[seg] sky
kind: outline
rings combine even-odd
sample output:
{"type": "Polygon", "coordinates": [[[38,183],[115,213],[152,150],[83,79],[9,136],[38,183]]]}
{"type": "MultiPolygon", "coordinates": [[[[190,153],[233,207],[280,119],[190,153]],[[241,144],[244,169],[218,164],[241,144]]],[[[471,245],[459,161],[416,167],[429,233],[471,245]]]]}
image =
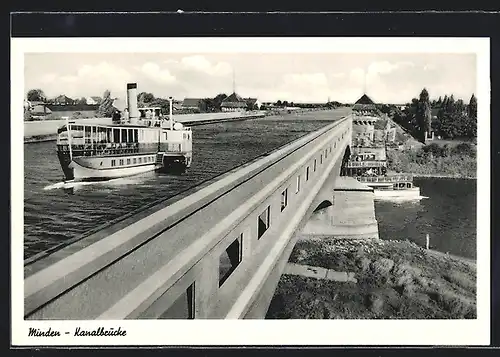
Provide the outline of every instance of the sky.
{"type": "Polygon", "coordinates": [[[375,54],[343,53],[187,53],[26,53],[24,73],[25,81],[25,95],[29,89],[41,88],[49,98],[64,94],[72,98],[95,96],[101,96],[106,89],[110,90],[113,97],[125,98],[127,82],[137,82],[139,92],[151,92],[157,97],[171,96],[177,99],[214,97],[220,93],[231,94],[233,90],[233,77],[236,91],[240,96],[257,98],[262,102],[284,100],[300,103],[306,102],[325,103],[328,99],[346,103],[354,103],[365,91],[376,102],[403,104],[418,96],[424,87],[428,90],[431,99],[450,94],[467,102],[476,90],[476,55],[465,53],[454,54],[418,53],[381,53],[375,54]]]}

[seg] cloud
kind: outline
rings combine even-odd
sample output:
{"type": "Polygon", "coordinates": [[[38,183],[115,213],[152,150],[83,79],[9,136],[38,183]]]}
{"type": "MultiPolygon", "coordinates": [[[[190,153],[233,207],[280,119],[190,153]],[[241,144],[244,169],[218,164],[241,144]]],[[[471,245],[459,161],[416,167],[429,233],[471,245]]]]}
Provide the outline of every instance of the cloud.
{"type": "Polygon", "coordinates": [[[285,86],[293,85],[291,86],[299,86],[303,85],[308,86],[324,86],[322,87],[328,86],[328,81],[326,75],[323,73],[307,73],[299,74],[296,73],[292,74],[288,74],[284,75],[285,86]]]}
{"type": "Polygon", "coordinates": [[[49,83],[53,83],[58,77],[56,74],[52,73],[48,73],[43,75],[42,76],[40,79],[40,83],[45,83],[43,84],[49,83]]]}
{"type": "Polygon", "coordinates": [[[77,97],[95,95],[101,95],[105,89],[109,89],[113,93],[123,93],[127,83],[133,80],[132,75],[126,70],[118,66],[105,62],[101,62],[95,65],[84,65],[80,67],[72,73],[61,75],[57,75],[51,72],[43,75],[30,84],[32,87],[42,87],[46,89],[46,94],[50,97],[61,94],[65,94],[71,97],[77,97]]]}
{"type": "Polygon", "coordinates": [[[337,73],[331,74],[331,77],[334,78],[338,79],[339,78],[345,78],[346,76],[346,74],[342,72],[341,73],[337,73]]]}
{"type": "Polygon", "coordinates": [[[201,72],[213,76],[226,76],[232,73],[232,68],[230,64],[226,62],[220,62],[213,64],[205,57],[201,55],[195,55],[191,56],[183,57],[180,61],[181,66],[182,65],[185,70],[193,70],[201,72]]]}
{"type": "Polygon", "coordinates": [[[392,63],[388,61],[376,61],[378,62],[373,62],[369,65],[368,69],[368,73],[369,75],[378,74],[388,74],[394,71],[407,68],[409,67],[413,67],[415,65],[411,62],[407,61],[392,63]]]}
{"type": "Polygon", "coordinates": [[[350,80],[354,82],[355,83],[363,82],[365,75],[365,70],[364,70],[361,68],[356,68],[352,70],[351,70],[349,74],[350,80]]]}
{"type": "Polygon", "coordinates": [[[157,82],[170,84],[176,82],[176,77],[170,73],[169,69],[161,69],[159,65],[155,63],[151,62],[146,62],[140,67],[140,71],[144,74],[149,78],[157,82]]]}

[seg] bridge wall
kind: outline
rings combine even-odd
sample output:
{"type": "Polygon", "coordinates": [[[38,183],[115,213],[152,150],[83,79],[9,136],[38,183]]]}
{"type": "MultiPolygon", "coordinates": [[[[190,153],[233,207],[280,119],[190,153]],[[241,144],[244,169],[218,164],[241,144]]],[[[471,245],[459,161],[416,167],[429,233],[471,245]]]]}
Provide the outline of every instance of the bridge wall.
{"type": "MultiPolygon", "coordinates": [[[[239,119],[247,119],[250,117],[263,117],[266,113],[263,111],[257,111],[255,112],[250,112],[240,113],[236,112],[224,113],[206,113],[184,114],[174,115],[174,119],[179,122],[193,125],[211,122],[225,121],[239,119]]],[[[65,119],[59,120],[27,121],[24,122],[24,137],[27,138],[34,136],[53,135],[57,134],[57,129],[65,124],[65,119]]],[[[111,118],[90,118],[86,119],[69,119],[76,122],[80,122],[88,124],[99,124],[103,125],[112,123],[111,118]]]]}
{"type": "Polygon", "coordinates": [[[274,276],[279,276],[284,256],[288,257],[294,234],[304,223],[318,204],[331,195],[329,178],[335,177],[340,171],[341,159],[351,139],[352,117],[346,117],[322,129],[308,135],[266,156],[247,164],[173,200],[151,207],[125,218],[25,267],[25,317],[31,319],[218,318],[242,318],[256,316],[257,312],[264,309],[266,300],[259,295],[272,296],[274,276]],[[230,275],[221,283],[220,273],[224,264],[220,257],[227,253],[239,263],[230,275]],[[282,198],[286,189],[287,206],[282,209],[282,198]],[[300,186],[297,192],[297,182],[300,175],[300,186]],[[267,225],[258,218],[263,215],[267,225]]]}
{"type": "Polygon", "coordinates": [[[335,201],[334,192],[334,187],[339,176],[342,164],[342,155],[348,148],[348,143],[343,143],[344,147],[340,147],[339,155],[336,155],[336,160],[328,176],[308,207],[300,222],[297,226],[294,234],[284,248],[282,253],[265,282],[265,283],[245,315],[245,319],[260,319],[264,318],[266,314],[278,283],[296,243],[301,237],[301,232],[308,222],[313,213],[320,204],[326,201],[333,206],[335,201]]]}

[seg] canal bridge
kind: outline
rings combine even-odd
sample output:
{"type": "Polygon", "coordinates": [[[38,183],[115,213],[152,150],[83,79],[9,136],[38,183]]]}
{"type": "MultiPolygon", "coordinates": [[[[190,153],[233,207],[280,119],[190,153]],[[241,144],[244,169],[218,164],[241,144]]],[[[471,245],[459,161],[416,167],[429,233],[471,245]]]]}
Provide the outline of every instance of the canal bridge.
{"type": "Polygon", "coordinates": [[[129,215],[85,237],[25,266],[24,296],[25,319],[104,319],[108,320],[181,318],[219,319],[264,318],[278,282],[297,239],[297,235],[317,208],[334,204],[334,187],[342,166],[349,157],[352,132],[352,117],[348,115],[281,148],[175,197],[129,215]]]}

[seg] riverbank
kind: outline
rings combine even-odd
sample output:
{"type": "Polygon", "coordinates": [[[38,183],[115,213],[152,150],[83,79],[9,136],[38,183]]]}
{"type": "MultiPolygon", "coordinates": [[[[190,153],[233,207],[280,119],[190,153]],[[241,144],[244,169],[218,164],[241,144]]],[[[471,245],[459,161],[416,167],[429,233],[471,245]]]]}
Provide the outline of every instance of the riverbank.
{"type": "Polygon", "coordinates": [[[27,137],[24,138],[24,143],[37,143],[51,141],[56,141],[57,139],[57,134],[49,134],[45,135],[38,135],[27,137]]]}
{"type": "Polygon", "coordinates": [[[413,177],[430,178],[448,178],[461,179],[476,180],[477,178],[478,177],[472,176],[457,175],[447,174],[448,175],[440,174],[423,174],[415,173],[411,175],[415,176],[413,177]]]}
{"type": "Polygon", "coordinates": [[[341,240],[333,238],[302,240],[297,243],[289,259],[289,263],[325,268],[349,276],[349,279],[319,279],[298,274],[284,274],[280,280],[266,318],[271,319],[470,319],[476,318],[476,265],[475,261],[424,249],[408,241],[360,240],[341,240]]]}
{"type": "Polygon", "coordinates": [[[435,144],[431,144],[420,148],[400,150],[392,149],[387,149],[387,154],[388,170],[398,173],[410,173],[415,176],[426,177],[459,178],[477,178],[477,168],[476,149],[475,145],[468,143],[460,143],[454,146],[446,144],[442,146],[435,144]]]}

